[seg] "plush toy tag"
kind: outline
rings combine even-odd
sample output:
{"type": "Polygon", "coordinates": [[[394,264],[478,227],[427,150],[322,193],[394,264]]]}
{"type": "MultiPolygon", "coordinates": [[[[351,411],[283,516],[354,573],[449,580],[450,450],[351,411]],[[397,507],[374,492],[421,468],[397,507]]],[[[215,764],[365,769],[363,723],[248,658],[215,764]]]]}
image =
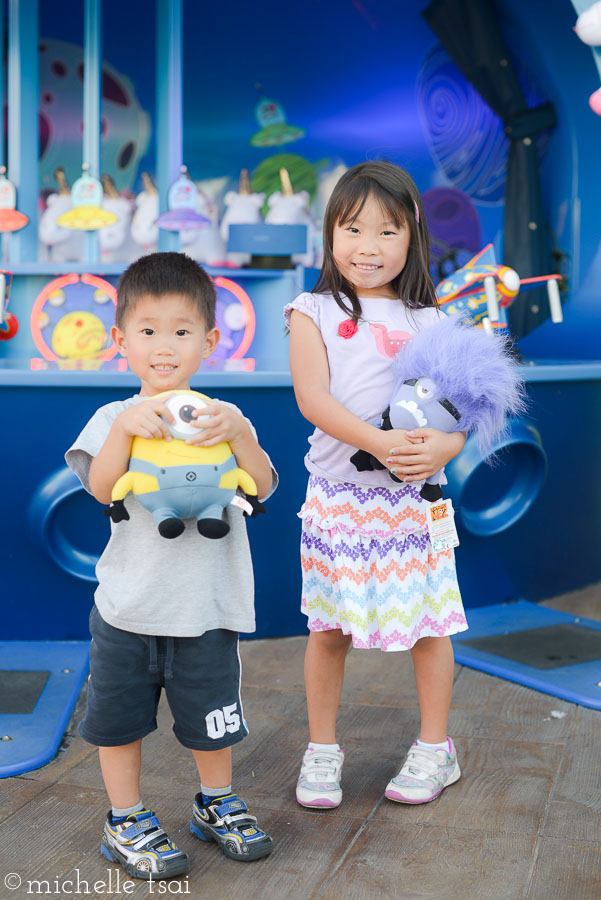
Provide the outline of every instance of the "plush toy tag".
{"type": "Polygon", "coordinates": [[[253,508],[250,503],[243,498],[237,495],[229,503],[242,509],[247,515],[251,515],[253,511],[253,508]]]}
{"type": "Polygon", "coordinates": [[[426,504],[426,511],[427,523],[431,542],[434,552],[438,552],[459,546],[459,541],[454,520],[454,512],[451,500],[447,499],[426,504]]]}

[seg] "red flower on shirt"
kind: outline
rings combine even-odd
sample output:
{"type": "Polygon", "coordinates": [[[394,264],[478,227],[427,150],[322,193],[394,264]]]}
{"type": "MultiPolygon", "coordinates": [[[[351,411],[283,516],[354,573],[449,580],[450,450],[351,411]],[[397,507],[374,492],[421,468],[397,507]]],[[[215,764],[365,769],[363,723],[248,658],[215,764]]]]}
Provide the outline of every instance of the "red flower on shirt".
{"type": "Polygon", "coordinates": [[[338,335],[346,339],[350,339],[358,330],[358,324],[351,318],[344,320],[339,324],[337,331],[338,335]]]}

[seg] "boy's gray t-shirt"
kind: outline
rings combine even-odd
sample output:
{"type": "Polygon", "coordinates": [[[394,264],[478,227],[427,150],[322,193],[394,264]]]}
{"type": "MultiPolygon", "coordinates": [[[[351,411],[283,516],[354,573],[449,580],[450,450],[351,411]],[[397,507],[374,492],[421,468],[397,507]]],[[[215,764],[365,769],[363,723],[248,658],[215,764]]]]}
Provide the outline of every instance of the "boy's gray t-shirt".
{"type": "MultiPolygon", "coordinates": [[[[255,632],[254,580],[245,519],[242,510],[229,505],[224,513],[230,525],[230,532],[223,538],[212,540],[204,538],[197,532],[196,520],[188,519],[182,536],[169,540],[160,536],[152,516],[129,493],[124,502],[131,519],[111,525],[111,537],[96,567],[98,586],[95,593],[95,601],[102,618],[114,627],[142,634],[182,637],[198,636],[209,630],[220,628],[245,632],[255,632]]],[[[115,418],[126,408],[146,398],[137,395],[122,401],[115,401],[98,409],[65,455],[66,461],[89,493],[89,471],[92,460],[103,446],[115,418]]],[[[272,465],[272,485],[264,500],[271,495],[277,486],[278,477],[272,465]]],[[[225,403],[229,407],[241,412],[234,404],[225,403]]],[[[254,435],[255,430],[247,418],[254,435]]]]}

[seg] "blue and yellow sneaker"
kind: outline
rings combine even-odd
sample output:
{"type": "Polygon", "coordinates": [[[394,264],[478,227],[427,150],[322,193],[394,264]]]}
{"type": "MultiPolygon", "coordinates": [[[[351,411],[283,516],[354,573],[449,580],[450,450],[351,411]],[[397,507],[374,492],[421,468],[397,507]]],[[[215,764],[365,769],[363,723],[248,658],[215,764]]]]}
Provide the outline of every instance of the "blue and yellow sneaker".
{"type": "Polygon", "coordinates": [[[164,879],[186,874],[189,870],[189,860],[187,854],[177,848],[162,828],[155,814],[148,809],[130,815],[125,819],[114,822],[110,810],[105,823],[101,847],[102,854],[109,860],[120,863],[130,876],[145,879],[164,879]]]}
{"type": "Polygon", "coordinates": [[[191,833],[204,841],[216,841],[225,856],[238,861],[251,861],[269,855],[273,849],[273,839],[258,827],[256,817],[250,815],[245,803],[234,794],[219,798],[208,804],[203,805],[202,793],[197,793],[193,808],[193,818],[190,824],[191,833]]]}

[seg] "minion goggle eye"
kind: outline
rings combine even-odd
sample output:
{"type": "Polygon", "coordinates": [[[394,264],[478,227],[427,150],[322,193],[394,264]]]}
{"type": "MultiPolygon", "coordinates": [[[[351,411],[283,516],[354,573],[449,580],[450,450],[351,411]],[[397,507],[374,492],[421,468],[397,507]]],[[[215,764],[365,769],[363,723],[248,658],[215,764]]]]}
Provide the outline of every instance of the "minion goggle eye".
{"type": "Polygon", "coordinates": [[[175,419],[175,424],[165,421],[172,436],[179,439],[185,439],[197,433],[198,429],[195,423],[209,422],[209,416],[199,416],[194,414],[207,408],[205,401],[200,397],[192,395],[173,395],[166,400],[165,404],[175,419]]]}

